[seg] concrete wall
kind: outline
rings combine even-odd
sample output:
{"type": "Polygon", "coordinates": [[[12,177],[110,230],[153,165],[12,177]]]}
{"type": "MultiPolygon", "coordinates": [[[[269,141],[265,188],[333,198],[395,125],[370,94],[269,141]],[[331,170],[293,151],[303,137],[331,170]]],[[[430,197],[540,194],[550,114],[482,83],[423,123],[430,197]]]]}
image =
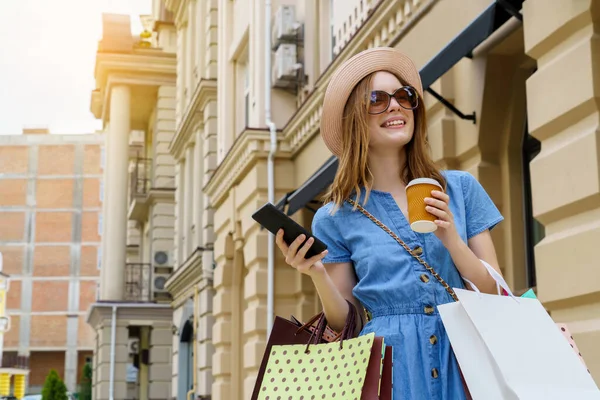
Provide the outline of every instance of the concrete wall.
{"type": "Polygon", "coordinates": [[[31,385],[43,384],[38,378],[49,373],[49,365],[44,354],[52,355],[52,366],[58,368],[69,389],[75,391],[81,366],[77,359],[79,351],[91,351],[93,346],[93,332],[85,323],[84,316],[90,304],[95,301],[99,273],[98,258],[100,237],[98,224],[101,217],[101,184],[102,176],[101,159],[103,136],[98,134],[72,135],[29,134],[23,135],[0,136],[0,250],[4,257],[4,272],[12,276],[7,302],[8,312],[11,316],[11,329],[5,337],[4,352],[17,351],[23,355],[31,355],[31,385]]]}

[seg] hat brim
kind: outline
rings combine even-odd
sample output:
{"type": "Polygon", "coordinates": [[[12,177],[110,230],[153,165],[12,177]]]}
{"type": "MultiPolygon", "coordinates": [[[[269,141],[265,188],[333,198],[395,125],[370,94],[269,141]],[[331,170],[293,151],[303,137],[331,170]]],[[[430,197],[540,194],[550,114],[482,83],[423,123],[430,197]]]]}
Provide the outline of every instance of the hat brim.
{"type": "Polygon", "coordinates": [[[338,157],[342,154],[342,142],[343,128],[342,119],[345,106],[350,95],[355,86],[365,77],[374,72],[381,71],[387,71],[401,79],[406,84],[414,87],[422,99],[423,91],[420,75],[412,60],[396,49],[384,47],[368,49],[353,56],[340,66],[333,74],[327,88],[324,98],[320,130],[323,140],[331,152],[338,157]]]}

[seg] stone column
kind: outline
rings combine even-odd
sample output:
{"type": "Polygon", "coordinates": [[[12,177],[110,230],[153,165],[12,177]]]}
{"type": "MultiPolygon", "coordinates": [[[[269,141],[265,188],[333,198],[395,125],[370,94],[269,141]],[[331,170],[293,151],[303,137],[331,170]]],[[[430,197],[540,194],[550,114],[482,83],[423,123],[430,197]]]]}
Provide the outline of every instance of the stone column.
{"type": "Polygon", "coordinates": [[[102,239],[106,257],[103,261],[104,283],[110,283],[101,288],[101,300],[122,300],[125,275],[123,271],[125,264],[125,253],[127,238],[127,219],[128,199],[127,192],[128,178],[127,167],[129,160],[129,133],[131,129],[130,113],[131,89],[125,85],[120,85],[112,88],[111,92],[110,113],[110,126],[107,152],[110,156],[110,163],[106,165],[107,173],[107,182],[105,186],[106,212],[104,219],[107,229],[102,239]]]}
{"type": "MultiPolygon", "coordinates": [[[[186,83],[185,78],[186,70],[184,57],[177,56],[177,72],[176,85],[177,89],[176,104],[176,125],[179,126],[183,118],[185,110],[185,85],[186,83]]],[[[187,23],[177,26],[177,55],[183,55],[186,48],[186,31],[187,23]]]]}
{"type": "Polygon", "coordinates": [[[194,242],[192,233],[193,217],[193,212],[194,204],[192,204],[193,198],[194,176],[194,146],[188,146],[185,151],[185,173],[184,178],[185,186],[183,191],[184,201],[184,218],[183,222],[184,226],[185,238],[183,257],[182,263],[188,258],[192,250],[192,247],[194,242]]]}
{"type": "MultiPolygon", "coordinates": [[[[107,192],[108,194],[108,167],[110,164],[109,148],[110,130],[110,121],[105,132],[104,154],[105,160],[104,159],[103,182],[102,214],[102,228],[101,251],[100,290],[108,285],[105,282],[106,276],[105,267],[107,259],[106,256],[106,246],[103,239],[107,237],[109,222],[107,219],[108,199],[107,192]]],[[[100,293],[100,297],[103,298],[102,293],[100,293]]]]}
{"type": "Polygon", "coordinates": [[[203,176],[202,143],[202,132],[199,128],[195,133],[196,141],[195,139],[194,155],[193,178],[192,184],[193,190],[192,213],[192,219],[195,230],[194,233],[193,246],[202,246],[203,242],[202,233],[203,233],[202,214],[204,207],[203,195],[202,191],[203,183],[203,176]]]}
{"type": "Polygon", "coordinates": [[[211,280],[203,279],[199,285],[200,289],[198,301],[199,305],[197,336],[196,340],[194,344],[198,353],[197,359],[198,379],[197,384],[198,394],[206,396],[210,395],[213,381],[212,370],[212,357],[214,353],[214,348],[212,342],[212,333],[215,320],[212,311],[212,305],[214,296],[214,292],[211,280]]]}
{"type": "Polygon", "coordinates": [[[195,55],[194,59],[195,67],[198,77],[197,81],[203,78],[204,70],[203,66],[205,47],[206,38],[205,33],[205,21],[203,21],[204,15],[204,10],[208,7],[201,1],[195,5],[195,13],[193,17],[195,20],[195,31],[194,36],[198,39],[195,45],[195,55]]]}
{"type": "Polygon", "coordinates": [[[184,220],[184,206],[185,184],[184,176],[185,170],[185,160],[178,160],[176,166],[176,181],[175,204],[175,242],[174,246],[175,254],[175,264],[179,267],[185,261],[184,246],[185,235],[184,228],[185,227],[184,220]]]}
{"type": "Polygon", "coordinates": [[[537,61],[537,70],[527,82],[527,108],[530,133],[541,142],[541,152],[531,163],[533,215],[545,226],[545,237],[535,250],[538,296],[557,322],[566,321],[596,381],[600,378],[600,349],[597,345],[600,335],[597,321],[600,315],[600,271],[597,260],[597,249],[600,242],[600,172],[599,121],[600,108],[596,99],[600,96],[599,73],[600,39],[596,33],[599,29],[600,9],[595,1],[587,0],[552,3],[553,9],[548,12],[548,2],[543,0],[528,0],[523,4],[525,52],[537,61]]]}
{"type": "Polygon", "coordinates": [[[155,324],[152,328],[150,334],[150,351],[149,382],[149,400],[162,400],[170,398],[171,392],[171,383],[172,369],[170,353],[172,341],[171,323],[166,323],[155,324]]]}
{"type": "Polygon", "coordinates": [[[189,102],[193,95],[195,87],[196,80],[194,76],[196,58],[195,57],[195,53],[197,50],[196,45],[196,41],[200,39],[200,38],[196,36],[196,0],[191,0],[188,4],[188,21],[186,33],[187,37],[185,60],[186,64],[186,86],[187,92],[184,110],[189,106],[189,102]]]}
{"type": "Polygon", "coordinates": [[[131,89],[125,85],[119,85],[111,88],[110,117],[110,126],[107,152],[110,156],[110,163],[106,164],[107,172],[107,181],[105,195],[108,201],[104,218],[107,228],[103,239],[104,253],[106,257],[103,261],[104,279],[105,284],[101,289],[101,300],[122,300],[124,285],[124,270],[126,255],[128,196],[128,154],[130,126],[130,107],[131,89]]]}

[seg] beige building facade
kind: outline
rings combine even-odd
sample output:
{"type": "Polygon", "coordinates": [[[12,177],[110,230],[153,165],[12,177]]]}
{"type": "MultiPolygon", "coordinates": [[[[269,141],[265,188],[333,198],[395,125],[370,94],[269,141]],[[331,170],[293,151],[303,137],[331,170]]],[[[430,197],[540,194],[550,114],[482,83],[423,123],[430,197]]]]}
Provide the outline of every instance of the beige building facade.
{"type": "Polygon", "coordinates": [[[171,16],[164,8],[157,10],[155,17],[142,17],[144,32],[138,36],[132,36],[129,16],[103,15],[103,34],[97,49],[95,75],[97,88],[91,95],[91,112],[103,122],[105,155],[102,240],[100,287],[98,298],[88,309],[87,322],[94,332],[93,399],[146,399],[161,400],[170,397],[171,386],[172,310],[170,305],[171,297],[165,287],[165,282],[173,271],[175,180],[175,163],[169,152],[169,145],[174,136],[176,100],[176,56],[177,42],[171,16]]]}
{"type": "MultiPolygon", "coordinates": [[[[113,303],[117,301],[116,345],[125,347],[127,332],[139,332],[141,348],[150,350],[149,364],[139,371],[139,399],[161,395],[178,400],[190,398],[228,400],[250,398],[266,342],[271,301],[274,314],[306,320],[320,310],[319,299],[310,280],[288,267],[276,251],[269,255],[269,235],[252,220],[251,214],[268,200],[272,188],[274,202],[308,228],[323,192],[332,181],[337,165],[318,134],[323,95],[333,71],[350,56],[373,46],[392,46],[409,54],[420,70],[426,92],[430,144],[434,158],[442,167],[469,171],[482,183],[506,219],[492,232],[499,260],[508,282],[519,293],[532,286],[557,322],[567,322],[593,376],[600,382],[600,352],[595,344],[600,338],[600,284],[593,252],[600,237],[600,202],[597,87],[599,50],[596,35],[600,13],[593,0],[563,0],[549,6],[547,0],[333,0],[273,1],[268,19],[263,0],[154,0],[153,15],[146,18],[150,38],[145,45],[109,39],[117,23],[106,24],[96,69],[98,89],[92,98],[93,109],[104,122],[109,149],[106,185],[111,185],[105,209],[118,222],[104,228],[117,235],[103,236],[102,301],[92,307],[89,320],[96,331],[96,399],[104,399],[109,387],[113,303]],[[135,306],[125,302],[123,266],[130,262],[151,263],[151,276],[168,275],[162,286],[170,294],[135,306]],[[148,192],[128,198],[128,172],[147,162],[152,165],[148,192]],[[155,270],[156,251],[166,252],[167,267],[155,270]],[[273,155],[274,187],[269,188],[269,153],[273,155]],[[125,51],[108,47],[132,43],[125,51]],[[272,28],[269,43],[265,40],[268,23],[272,28]],[[275,266],[271,286],[269,265],[275,266]],[[102,60],[114,56],[114,65],[102,60]]],[[[119,354],[113,389],[128,390],[122,372],[128,361],[119,354]]]]}

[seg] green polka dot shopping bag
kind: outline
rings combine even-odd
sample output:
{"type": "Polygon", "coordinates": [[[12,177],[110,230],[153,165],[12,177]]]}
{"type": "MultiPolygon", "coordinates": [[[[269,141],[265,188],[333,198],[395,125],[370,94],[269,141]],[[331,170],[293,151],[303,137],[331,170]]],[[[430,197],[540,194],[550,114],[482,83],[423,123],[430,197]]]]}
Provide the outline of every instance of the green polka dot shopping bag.
{"type": "Polygon", "coordinates": [[[358,337],[351,337],[355,331],[357,313],[355,307],[351,305],[346,324],[342,332],[338,334],[328,329],[324,314],[320,313],[305,324],[277,317],[274,324],[259,372],[252,400],[308,400],[312,399],[371,400],[390,400],[392,396],[392,348],[385,345],[382,337],[376,337],[373,333],[358,337]]]}

